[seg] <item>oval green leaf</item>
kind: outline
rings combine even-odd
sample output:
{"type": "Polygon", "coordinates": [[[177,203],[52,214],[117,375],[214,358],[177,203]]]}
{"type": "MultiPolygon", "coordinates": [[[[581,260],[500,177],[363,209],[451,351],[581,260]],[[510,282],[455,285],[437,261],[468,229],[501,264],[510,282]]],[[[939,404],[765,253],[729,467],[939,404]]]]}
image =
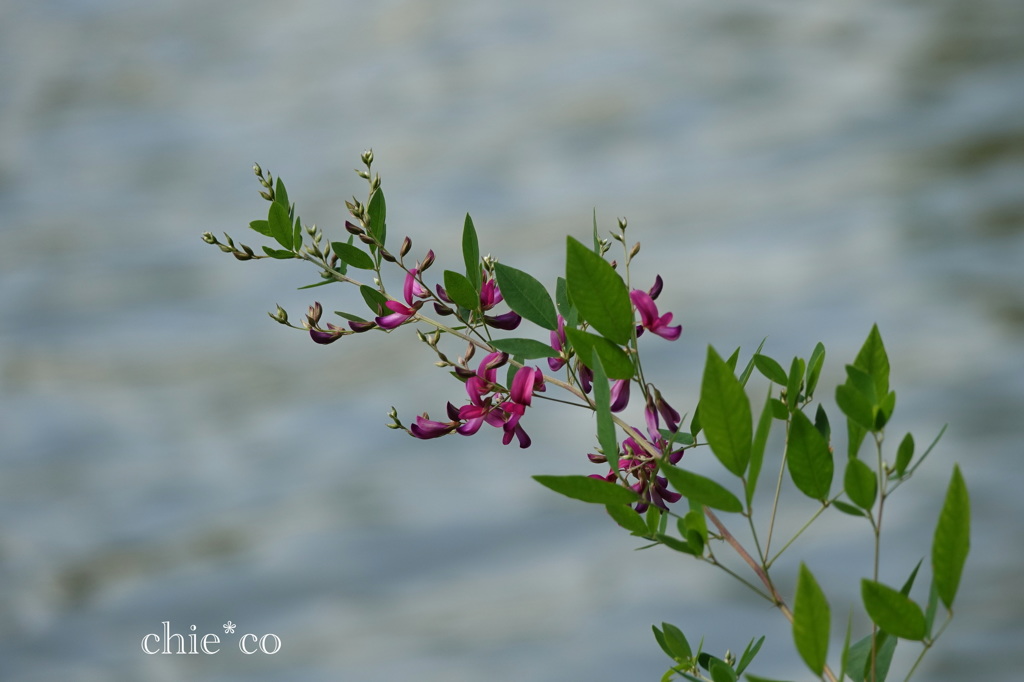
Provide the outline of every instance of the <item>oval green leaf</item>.
{"type": "Polygon", "coordinates": [[[565,331],[567,339],[583,363],[588,366],[592,363],[587,361],[596,352],[600,358],[608,378],[613,379],[629,379],[633,377],[635,371],[632,360],[619,346],[606,338],[576,329],[566,328],[565,331]]]}
{"type": "Polygon", "coordinates": [[[519,356],[527,360],[534,359],[559,357],[559,353],[548,345],[534,339],[520,338],[510,338],[491,341],[491,345],[496,349],[507,353],[513,356],[519,356]]]}
{"type": "Polygon", "coordinates": [[[628,504],[637,502],[638,497],[635,492],[615,483],[582,475],[567,475],[563,476],[545,475],[535,475],[534,480],[554,491],[571,498],[586,502],[606,505],[615,504],[628,504]]]}
{"type": "Polygon", "coordinates": [[[625,346],[634,334],[634,319],[632,306],[626,286],[621,277],[606,260],[581,244],[578,240],[568,236],[567,243],[566,278],[570,299],[581,316],[598,332],[615,343],[625,346]]]}
{"type": "Polygon", "coordinates": [[[480,306],[480,298],[479,291],[474,288],[472,282],[466,277],[459,273],[449,270],[445,270],[443,274],[444,285],[448,297],[455,303],[461,307],[470,310],[477,310],[480,306]]]}
{"type": "Polygon", "coordinates": [[[877,582],[863,578],[861,585],[862,598],[868,615],[883,631],[900,638],[918,641],[923,639],[926,634],[925,616],[921,608],[908,597],[899,591],[877,582]]]}
{"type": "Polygon", "coordinates": [[[466,269],[466,277],[473,286],[475,290],[479,291],[482,284],[482,278],[480,257],[477,233],[470,215],[467,213],[465,219],[462,240],[462,246],[464,261],[466,269]]]}
{"type": "Polygon", "coordinates": [[[500,291],[505,301],[513,311],[530,321],[546,329],[557,330],[557,317],[554,305],[549,294],[541,283],[531,275],[522,271],[500,263],[495,263],[495,274],[500,291]]]}
{"type": "Polygon", "coordinates": [[[352,267],[365,270],[373,270],[375,265],[373,259],[365,252],[355,245],[339,241],[331,242],[331,250],[344,262],[352,267]]]}
{"type": "Polygon", "coordinates": [[[793,609],[793,634],[796,647],[807,666],[817,675],[821,675],[826,662],[829,641],[830,621],[830,608],[823,592],[814,577],[805,564],[801,563],[793,609]]]}
{"type": "Polygon", "coordinates": [[[750,404],[744,389],[727,363],[709,346],[701,387],[700,404],[700,422],[713,453],[730,472],[737,476],[743,476],[750,458],[752,435],[752,418],[750,404]]]}
{"type": "Polygon", "coordinates": [[[958,588],[970,545],[970,506],[967,488],[958,466],[954,466],[954,470],[949,485],[934,536],[932,551],[933,578],[940,598],[947,608],[951,608],[958,588]]]}
{"type": "Polygon", "coordinates": [[[877,497],[877,479],[874,471],[865,463],[858,459],[848,459],[844,477],[844,485],[846,494],[855,504],[864,509],[871,509],[877,497]]]}
{"type": "Polygon", "coordinates": [[[834,470],[834,462],[827,442],[810,420],[803,412],[797,411],[792,414],[792,418],[786,452],[788,466],[792,480],[798,489],[809,497],[823,501],[829,496],[834,470]]]}
{"type": "Polygon", "coordinates": [[[688,499],[718,510],[735,513],[741,512],[743,508],[741,501],[730,491],[715,481],[690,471],[669,464],[665,464],[659,467],[659,472],[663,474],[677,491],[688,499]]]}
{"type": "Polygon", "coordinates": [[[767,379],[781,386],[786,386],[788,382],[788,378],[785,371],[779,363],[771,357],[759,354],[754,354],[753,360],[756,367],[767,379]]]}

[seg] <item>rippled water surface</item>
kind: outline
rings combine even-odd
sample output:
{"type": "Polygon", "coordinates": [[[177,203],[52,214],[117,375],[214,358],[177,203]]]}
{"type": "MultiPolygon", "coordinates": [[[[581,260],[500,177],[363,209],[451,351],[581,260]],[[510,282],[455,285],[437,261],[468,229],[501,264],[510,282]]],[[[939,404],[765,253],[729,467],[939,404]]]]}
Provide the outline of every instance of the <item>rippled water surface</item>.
{"type": "MultiPolygon", "coordinates": [[[[705,345],[751,352],[764,336],[773,356],[807,355],[819,339],[830,349],[824,381],[836,381],[875,321],[886,339],[900,401],[893,438],[911,429],[924,444],[948,421],[944,441],[890,512],[886,551],[895,584],[925,554],[950,466],[958,460],[972,490],[974,541],[956,618],[919,678],[1018,680],[1024,608],[1017,580],[1022,559],[1020,475],[1024,371],[1024,5],[1013,0],[832,2],[402,2],[12,2],[0,6],[0,636],[0,678],[7,680],[654,680],[665,670],[649,624],[674,621],[718,653],[768,633],[760,673],[803,676],[779,617],[722,577],[661,551],[640,552],[598,512],[548,494],[528,478],[531,473],[589,473],[590,422],[558,409],[528,415],[533,448],[504,449],[494,434],[422,444],[383,427],[389,405],[409,417],[460,395],[424,350],[392,334],[319,348],[263,316],[279,302],[298,317],[315,295],[332,311],[349,301],[341,290],[295,291],[316,276],[293,263],[238,263],[198,240],[204,230],[250,240],[244,225],[265,210],[249,167],[254,160],[285,178],[304,219],[336,231],[344,219],[344,199],[364,189],[350,170],[371,145],[389,195],[389,233],[412,235],[417,254],[432,246],[449,268],[465,211],[473,213],[484,251],[553,280],[567,233],[586,236],[594,208],[603,228],[623,214],[644,246],[635,272],[667,279],[661,304],[685,324],[681,341],[649,348],[675,404],[692,407],[705,345]],[[167,620],[179,632],[218,633],[225,644],[218,655],[145,656],[139,642],[167,620]],[[244,656],[233,646],[241,633],[277,634],[281,652],[244,656]]],[[[798,548],[817,569],[856,585],[867,545],[840,522],[798,548]]]]}

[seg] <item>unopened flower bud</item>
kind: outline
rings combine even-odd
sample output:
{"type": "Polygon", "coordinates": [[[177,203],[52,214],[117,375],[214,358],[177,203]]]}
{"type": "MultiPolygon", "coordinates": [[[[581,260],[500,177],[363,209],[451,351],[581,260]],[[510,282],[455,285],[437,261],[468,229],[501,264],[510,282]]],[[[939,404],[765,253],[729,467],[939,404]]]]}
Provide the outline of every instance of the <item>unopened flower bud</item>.
{"type": "Polygon", "coordinates": [[[370,245],[371,244],[375,244],[375,240],[371,237],[365,234],[360,234],[356,236],[358,236],[359,240],[366,244],[370,245]]]}
{"type": "Polygon", "coordinates": [[[323,310],[321,305],[318,301],[308,307],[307,318],[312,325],[316,325],[320,321],[323,310]]]}
{"type": "Polygon", "coordinates": [[[632,260],[640,251],[641,246],[640,242],[636,242],[629,252],[629,256],[632,260]]]}
{"type": "Polygon", "coordinates": [[[475,345],[472,343],[468,343],[466,352],[463,357],[464,361],[462,364],[469,361],[474,356],[475,352],[475,345]]]}
{"type": "Polygon", "coordinates": [[[214,244],[218,243],[216,237],[209,232],[204,232],[202,235],[202,239],[205,243],[210,244],[214,244]]]}
{"type": "Polygon", "coordinates": [[[390,252],[385,249],[381,248],[379,252],[381,256],[385,261],[393,263],[397,260],[390,252]]]}
{"type": "Polygon", "coordinates": [[[627,227],[628,223],[626,218],[625,217],[621,217],[619,218],[618,219],[618,224],[621,230],[625,230],[627,227]]]}
{"type": "Polygon", "coordinates": [[[288,324],[288,316],[286,311],[278,304],[276,311],[272,313],[267,312],[269,316],[276,321],[282,324],[288,324]]]}
{"type": "Polygon", "coordinates": [[[270,192],[266,191],[260,191],[260,195],[265,199],[269,201],[273,201],[273,196],[270,192]]]}
{"type": "Polygon", "coordinates": [[[418,269],[422,272],[429,268],[433,264],[435,260],[435,254],[431,248],[421,262],[418,269]]]}
{"type": "Polygon", "coordinates": [[[373,163],[374,157],[372,149],[364,151],[361,155],[361,159],[364,164],[369,166],[373,163]]]}
{"type": "Polygon", "coordinates": [[[359,235],[365,232],[363,228],[348,221],[345,221],[345,229],[349,232],[354,235],[359,235]]]}
{"type": "Polygon", "coordinates": [[[357,169],[355,171],[360,178],[365,179],[369,179],[369,175],[366,171],[357,169]]]}
{"type": "Polygon", "coordinates": [[[379,174],[375,174],[370,184],[371,192],[375,192],[380,187],[381,183],[381,179],[379,174]]]}
{"type": "Polygon", "coordinates": [[[254,174],[259,177],[262,177],[263,173],[262,169],[258,163],[254,163],[253,168],[254,174]]]}
{"type": "Polygon", "coordinates": [[[399,251],[400,257],[405,257],[410,251],[412,247],[412,241],[410,237],[406,236],[403,240],[399,251]]]}

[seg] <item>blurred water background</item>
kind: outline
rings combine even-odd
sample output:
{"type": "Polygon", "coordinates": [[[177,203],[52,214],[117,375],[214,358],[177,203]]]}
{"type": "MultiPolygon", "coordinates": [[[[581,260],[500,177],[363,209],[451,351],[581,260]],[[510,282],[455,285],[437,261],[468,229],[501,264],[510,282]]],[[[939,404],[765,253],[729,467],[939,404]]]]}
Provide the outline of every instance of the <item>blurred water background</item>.
{"type": "MultiPolygon", "coordinates": [[[[439,0],[356,2],[6,0],[0,10],[0,680],[419,680],[654,680],[666,669],[648,626],[673,621],[718,654],[768,633],[758,673],[806,678],[778,614],[724,577],[658,549],[645,553],[595,509],[551,495],[528,478],[535,473],[589,473],[590,422],[569,410],[534,411],[525,418],[535,443],[528,451],[502,447],[495,433],[422,444],[383,427],[390,404],[408,418],[461,395],[424,350],[393,334],[320,347],[264,316],[278,302],[298,318],[316,297],[331,311],[349,300],[341,290],[295,291],[316,276],[296,263],[238,263],[198,239],[206,229],[259,244],[244,226],[266,211],[250,169],[253,160],[285,179],[304,219],[340,234],[345,198],[365,191],[352,170],[362,149],[373,146],[389,199],[389,234],[413,236],[416,255],[432,246],[451,268],[465,211],[474,216],[485,251],[554,281],[567,233],[586,238],[594,208],[603,230],[623,215],[644,247],[635,272],[667,279],[661,305],[685,325],[677,343],[647,343],[667,394],[679,408],[692,407],[706,344],[749,354],[766,335],[766,351],[785,362],[823,340],[829,352],[823,386],[836,381],[875,321],[888,345],[899,402],[891,440],[911,429],[924,445],[948,422],[944,441],[890,510],[883,579],[898,585],[927,549],[952,462],[960,462],[973,495],[974,541],[956,619],[920,673],[920,680],[1019,680],[1024,620],[1021,470],[1024,385],[1024,4],[1011,0],[538,2],[439,0]],[[139,641],[169,619],[175,632],[218,633],[225,644],[218,655],[144,655],[139,641]],[[277,655],[244,655],[232,647],[241,633],[275,633],[283,643],[277,655]]],[[[840,635],[869,544],[859,527],[840,520],[824,525],[796,550],[834,584],[834,627],[840,635]]]]}

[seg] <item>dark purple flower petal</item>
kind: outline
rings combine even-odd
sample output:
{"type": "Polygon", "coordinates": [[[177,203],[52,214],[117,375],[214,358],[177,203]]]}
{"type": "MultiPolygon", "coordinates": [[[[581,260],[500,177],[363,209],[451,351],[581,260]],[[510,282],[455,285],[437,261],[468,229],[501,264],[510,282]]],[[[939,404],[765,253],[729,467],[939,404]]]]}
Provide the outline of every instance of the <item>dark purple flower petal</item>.
{"type": "Polygon", "coordinates": [[[621,412],[628,404],[630,396],[630,380],[623,380],[617,380],[613,382],[610,393],[611,395],[611,403],[610,408],[611,412],[621,412]]]}
{"type": "Polygon", "coordinates": [[[521,316],[514,312],[510,312],[495,316],[484,315],[485,324],[492,327],[504,330],[513,330],[517,328],[522,320],[521,316]]]}

